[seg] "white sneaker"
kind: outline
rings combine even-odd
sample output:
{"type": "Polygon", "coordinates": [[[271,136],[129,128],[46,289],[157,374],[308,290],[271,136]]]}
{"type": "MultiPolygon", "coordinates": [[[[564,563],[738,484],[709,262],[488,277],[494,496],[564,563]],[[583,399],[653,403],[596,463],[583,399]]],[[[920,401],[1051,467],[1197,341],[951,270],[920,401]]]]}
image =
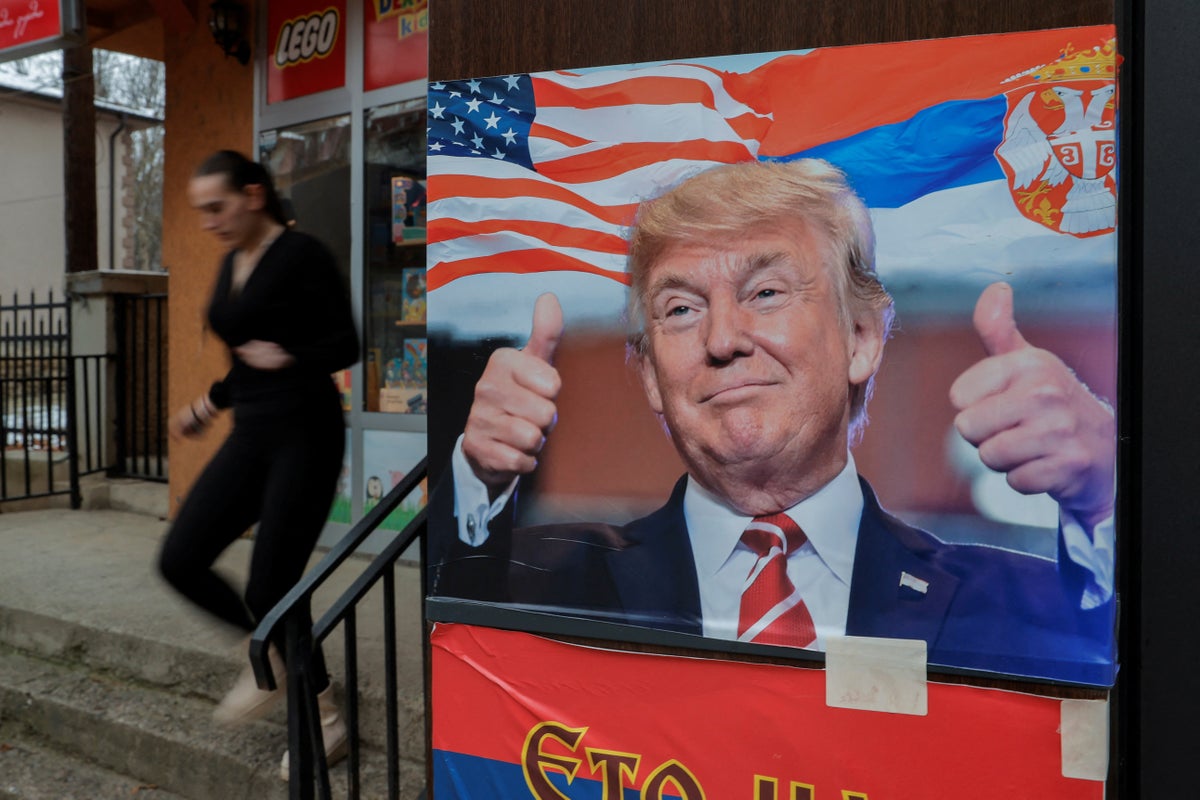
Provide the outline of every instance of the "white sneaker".
{"type": "MultiPolygon", "coordinates": [[[[261,718],[271,711],[285,696],[286,680],[286,671],[283,661],[274,645],[270,645],[268,655],[275,676],[277,687],[274,691],[266,691],[258,687],[252,667],[248,665],[244,667],[233,687],[222,699],[212,714],[216,722],[223,725],[234,725],[246,723],[261,718]]],[[[248,653],[249,640],[247,638],[246,647],[248,653]]]]}
{"type": "MultiPolygon", "coordinates": [[[[317,696],[324,750],[327,766],[332,766],[344,758],[348,750],[348,731],[335,699],[332,683],[317,696]]],[[[285,751],[280,766],[280,778],[284,781],[288,781],[290,776],[290,762],[289,753],[285,751]]]]}

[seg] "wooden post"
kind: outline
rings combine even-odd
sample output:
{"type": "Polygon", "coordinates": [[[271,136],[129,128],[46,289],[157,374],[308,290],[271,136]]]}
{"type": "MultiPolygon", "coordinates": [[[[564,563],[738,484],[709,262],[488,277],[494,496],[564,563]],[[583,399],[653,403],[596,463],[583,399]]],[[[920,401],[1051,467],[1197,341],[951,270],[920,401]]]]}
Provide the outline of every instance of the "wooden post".
{"type": "Polygon", "coordinates": [[[98,270],[95,131],[96,125],[92,50],[88,45],[65,48],[63,54],[63,154],[65,254],[65,269],[67,273],[98,270]]]}

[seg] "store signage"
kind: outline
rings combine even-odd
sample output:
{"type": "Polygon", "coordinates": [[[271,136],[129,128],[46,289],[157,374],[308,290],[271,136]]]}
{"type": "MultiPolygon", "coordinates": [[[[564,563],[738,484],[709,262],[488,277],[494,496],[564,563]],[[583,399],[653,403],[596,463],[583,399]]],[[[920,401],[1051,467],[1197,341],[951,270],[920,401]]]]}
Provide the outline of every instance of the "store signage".
{"type": "Polygon", "coordinates": [[[78,21],[82,18],[79,0],[4,0],[0,0],[0,61],[22,58],[42,51],[60,48],[78,37],[81,27],[78,21]]]}
{"type": "MultiPolygon", "coordinates": [[[[524,633],[440,623],[432,633],[434,795],[440,800],[561,800],[645,798],[756,800],[883,800],[887,798],[930,798],[1100,800],[1104,797],[1107,724],[1104,702],[1071,700],[970,686],[928,683],[926,714],[834,706],[827,691],[827,670],[616,651],[572,645],[524,633]],[[1102,713],[1081,728],[1075,711],[1081,703],[1091,703],[1102,713]]],[[[877,693],[887,694],[886,670],[875,676],[877,693]]]]}
{"type": "Polygon", "coordinates": [[[340,0],[332,4],[318,0],[273,0],[268,10],[268,39],[272,44],[272,56],[267,63],[267,103],[273,103],[345,86],[345,55],[346,51],[344,23],[346,12],[345,0],[340,0]]]}
{"type": "Polygon", "coordinates": [[[322,12],[286,21],[280,30],[275,51],[275,65],[281,68],[305,62],[315,57],[326,58],[332,53],[340,26],[340,15],[336,9],[330,8],[322,12]]]}
{"type": "Polygon", "coordinates": [[[372,90],[417,80],[424,80],[427,74],[428,32],[428,0],[364,0],[364,90],[372,90]]]}

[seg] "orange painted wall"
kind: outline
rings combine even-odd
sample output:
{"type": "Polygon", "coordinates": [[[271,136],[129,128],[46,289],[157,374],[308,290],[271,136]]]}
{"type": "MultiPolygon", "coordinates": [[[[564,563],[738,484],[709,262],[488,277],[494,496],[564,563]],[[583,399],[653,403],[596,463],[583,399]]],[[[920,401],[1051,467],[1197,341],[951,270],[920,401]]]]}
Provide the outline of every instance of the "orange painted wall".
{"type": "MultiPolygon", "coordinates": [[[[250,154],[253,146],[253,60],[246,66],[223,56],[202,18],[189,30],[164,34],[164,51],[167,79],[167,110],[163,212],[163,263],[170,275],[169,291],[170,335],[168,396],[170,407],[175,410],[198,396],[228,370],[227,354],[221,341],[205,330],[204,313],[223,250],[216,241],[199,229],[199,221],[186,198],[187,183],[195,167],[216,149],[237,149],[250,154]]],[[[170,512],[173,516],[184,495],[228,431],[229,419],[221,419],[203,439],[170,443],[170,512]]]]}

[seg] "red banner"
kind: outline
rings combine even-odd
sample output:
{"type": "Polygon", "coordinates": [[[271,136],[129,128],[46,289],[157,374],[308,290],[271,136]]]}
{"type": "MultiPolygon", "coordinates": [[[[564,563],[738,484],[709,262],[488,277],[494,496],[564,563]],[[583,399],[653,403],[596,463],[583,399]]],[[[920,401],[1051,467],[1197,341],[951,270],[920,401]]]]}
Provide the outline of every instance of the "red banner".
{"type": "Polygon", "coordinates": [[[364,90],[368,91],[424,78],[427,74],[428,30],[428,0],[365,0],[364,17],[364,90]]]}
{"type": "Polygon", "coordinates": [[[565,644],[522,633],[442,623],[432,632],[434,793],[437,800],[519,798],[544,800],[621,799],[631,790],[643,798],[799,800],[969,797],[973,800],[1008,800],[1012,797],[1102,800],[1105,782],[1063,777],[1064,743],[1060,728],[1070,728],[1060,699],[957,685],[929,684],[926,716],[833,708],[826,704],[825,670],[618,652],[565,644]]]}
{"type": "Polygon", "coordinates": [[[23,48],[43,40],[59,37],[62,33],[61,16],[58,0],[0,0],[0,57],[7,57],[10,50],[17,48],[23,48]]]}
{"type": "Polygon", "coordinates": [[[323,2],[316,0],[271,0],[268,11],[268,41],[272,49],[267,62],[267,103],[273,103],[345,86],[346,40],[344,25],[347,1],[323,2]]]}

